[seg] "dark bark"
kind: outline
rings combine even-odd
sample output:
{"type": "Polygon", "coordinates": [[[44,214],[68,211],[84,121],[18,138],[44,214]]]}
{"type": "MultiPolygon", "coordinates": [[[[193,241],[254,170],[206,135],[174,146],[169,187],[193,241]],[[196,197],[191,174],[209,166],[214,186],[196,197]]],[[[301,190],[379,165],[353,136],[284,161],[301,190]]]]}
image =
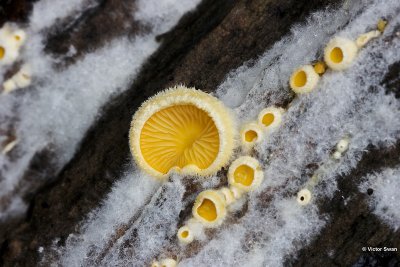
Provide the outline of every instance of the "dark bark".
{"type": "MultiPolygon", "coordinates": [[[[0,231],[1,252],[0,265],[11,266],[29,266],[38,262],[37,246],[48,246],[56,237],[60,238],[60,245],[64,243],[68,235],[74,231],[89,212],[98,206],[120,175],[129,158],[128,134],[131,117],[139,105],[150,96],[163,89],[180,83],[210,92],[215,90],[229,71],[249,60],[255,59],[290,30],[292,25],[303,20],[314,10],[339,3],[340,0],[325,1],[321,0],[300,1],[294,0],[252,0],[222,1],[204,0],[197,10],[184,16],[174,29],[158,38],[162,45],[143,67],[135,82],[122,94],[114,98],[104,107],[101,117],[87,133],[74,157],[63,170],[46,185],[37,185],[24,197],[31,205],[25,218],[3,225],[0,231]]],[[[380,263],[380,255],[364,255],[359,247],[364,244],[373,246],[382,244],[400,248],[399,232],[395,233],[370,214],[366,202],[367,195],[358,192],[357,185],[361,177],[369,172],[399,164],[400,143],[393,148],[385,151],[371,150],[349,177],[342,177],[339,184],[342,194],[352,194],[352,200],[345,209],[340,194],[331,201],[323,200],[320,204],[321,210],[331,216],[332,220],[312,244],[300,251],[297,259],[290,259],[286,262],[297,266],[346,265],[368,262],[374,267],[387,262],[395,264],[400,262],[399,254],[386,255],[380,263]],[[329,257],[326,252],[335,250],[334,258],[329,257]],[[375,265],[370,260],[378,260],[375,265]]],[[[134,24],[127,28],[122,24],[127,15],[126,9],[133,9],[134,5],[128,7],[121,1],[103,1],[98,7],[86,10],[72,25],[62,21],[52,29],[46,47],[46,51],[62,58],[72,43],[79,52],[72,58],[64,59],[63,64],[72,64],[84,53],[99,48],[111,39],[127,33],[133,35],[147,30],[145,25],[134,24]],[[100,20],[110,22],[100,26],[100,20]]],[[[30,1],[20,1],[2,3],[0,11],[6,14],[3,20],[25,21],[30,7],[30,1]]],[[[389,89],[398,93],[398,76],[400,64],[393,65],[384,82],[389,89]]],[[[52,169],[52,163],[47,160],[51,150],[42,152],[32,163],[31,169],[52,169]]],[[[26,179],[33,179],[28,172],[26,179]]]]}

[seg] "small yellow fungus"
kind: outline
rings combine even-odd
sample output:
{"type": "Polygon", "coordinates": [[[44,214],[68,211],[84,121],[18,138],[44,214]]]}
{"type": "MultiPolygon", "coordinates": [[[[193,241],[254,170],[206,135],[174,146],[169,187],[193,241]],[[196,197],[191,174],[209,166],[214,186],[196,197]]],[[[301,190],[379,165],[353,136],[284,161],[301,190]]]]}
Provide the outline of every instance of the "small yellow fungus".
{"type": "Polygon", "coordinates": [[[260,142],[263,138],[263,128],[258,124],[254,122],[252,122],[243,126],[240,133],[243,147],[247,149],[248,149],[254,146],[254,144],[260,142]]]}
{"type": "Polygon", "coordinates": [[[5,24],[0,30],[0,65],[7,65],[13,63],[18,57],[20,48],[24,41],[26,36],[25,32],[23,30],[17,29],[9,24],[5,24]]]}
{"type": "Polygon", "coordinates": [[[237,200],[241,198],[244,192],[245,191],[235,186],[230,186],[230,188],[229,188],[232,193],[233,197],[237,200]]]}
{"type": "Polygon", "coordinates": [[[370,31],[370,32],[359,35],[359,36],[356,40],[356,45],[359,47],[357,48],[362,48],[364,46],[372,39],[377,37],[381,35],[381,32],[377,30],[373,30],[375,31],[370,31]]]}
{"type": "Polygon", "coordinates": [[[349,67],[355,58],[356,54],[357,54],[358,48],[355,42],[351,40],[341,37],[335,37],[328,43],[324,51],[324,59],[326,63],[331,69],[336,70],[343,70],[349,67]]]}
{"type": "Polygon", "coordinates": [[[304,65],[294,71],[290,78],[290,81],[289,81],[291,89],[297,94],[301,94],[310,92],[315,89],[316,86],[320,78],[318,74],[315,70],[311,65],[304,65]]]}
{"type": "Polygon", "coordinates": [[[382,33],[383,33],[386,27],[388,22],[386,20],[382,19],[380,19],[377,24],[377,29],[382,33]]]}
{"type": "Polygon", "coordinates": [[[311,199],[311,192],[307,189],[303,189],[299,191],[297,195],[297,202],[301,205],[305,205],[309,204],[309,203],[311,199]]]}
{"type": "Polygon", "coordinates": [[[173,259],[169,258],[162,260],[161,263],[161,267],[176,267],[177,265],[177,261],[173,259]]]}
{"type": "Polygon", "coordinates": [[[209,227],[215,227],[221,224],[225,218],[226,214],[226,204],[224,196],[219,192],[215,190],[207,190],[200,193],[197,197],[194,204],[192,211],[194,218],[201,222],[204,226],[209,227]]]}
{"type": "Polygon", "coordinates": [[[236,187],[246,192],[256,189],[261,183],[264,177],[264,173],[261,169],[259,162],[254,158],[249,156],[242,156],[237,159],[233,162],[229,168],[228,173],[228,181],[231,186],[236,187]]]}
{"type": "Polygon", "coordinates": [[[258,123],[266,129],[269,130],[273,130],[277,128],[280,124],[282,120],[282,116],[284,112],[284,109],[273,106],[266,108],[261,111],[258,116],[258,123]]]}
{"type": "Polygon", "coordinates": [[[229,205],[236,201],[234,194],[229,188],[225,187],[222,188],[218,190],[223,194],[223,195],[225,199],[226,205],[229,205]]]}
{"type": "Polygon", "coordinates": [[[342,139],[338,142],[336,146],[336,150],[341,153],[346,152],[349,146],[349,140],[347,138],[343,138],[345,139],[342,139]]]}
{"type": "Polygon", "coordinates": [[[326,67],[326,64],[322,61],[317,62],[314,66],[314,70],[317,74],[321,75],[325,73],[327,65],[326,67]]]}
{"type": "Polygon", "coordinates": [[[233,116],[229,110],[220,101],[208,94],[195,89],[179,86],[162,92],[146,101],[135,114],[131,123],[130,136],[130,143],[131,151],[138,165],[146,172],[158,178],[165,178],[171,170],[186,174],[197,174],[203,176],[211,175],[227,164],[233,152],[236,135],[233,116]]]}
{"type": "Polygon", "coordinates": [[[338,160],[339,159],[342,157],[342,153],[338,151],[335,151],[332,156],[333,158],[338,160]]]}
{"type": "Polygon", "coordinates": [[[31,83],[31,70],[28,64],[25,64],[20,70],[9,79],[4,82],[3,85],[3,93],[5,93],[5,94],[20,88],[24,88],[30,85],[31,83]]]}
{"type": "Polygon", "coordinates": [[[185,244],[187,244],[191,243],[194,239],[193,233],[191,229],[187,226],[186,225],[179,228],[177,235],[179,241],[185,244]]]}
{"type": "Polygon", "coordinates": [[[157,261],[153,261],[151,265],[151,267],[161,267],[161,264],[157,261]]]}

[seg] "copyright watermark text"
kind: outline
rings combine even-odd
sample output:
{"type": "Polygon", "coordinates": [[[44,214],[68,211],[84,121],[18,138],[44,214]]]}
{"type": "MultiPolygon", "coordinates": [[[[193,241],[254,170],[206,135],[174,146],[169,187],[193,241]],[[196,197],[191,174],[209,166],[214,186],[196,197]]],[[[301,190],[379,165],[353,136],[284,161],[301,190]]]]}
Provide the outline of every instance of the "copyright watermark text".
{"type": "Polygon", "coordinates": [[[362,247],[362,251],[367,252],[365,251],[372,252],[397,252],[398,250],[397,248],[391,247],[362,247]]]}

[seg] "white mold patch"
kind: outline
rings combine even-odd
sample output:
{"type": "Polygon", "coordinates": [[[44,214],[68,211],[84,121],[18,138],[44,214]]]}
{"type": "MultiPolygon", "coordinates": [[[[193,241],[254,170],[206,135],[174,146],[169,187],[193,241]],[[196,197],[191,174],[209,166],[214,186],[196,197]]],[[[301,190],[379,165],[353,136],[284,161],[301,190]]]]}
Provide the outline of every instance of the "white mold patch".
{"type": "Polygon", "coordinates": [[[395,169],[386,169],[381,172],[373,174],[367,175],[364,182],[360,186],[360,192],[366,193],[370,190],[372,190],[369,197],[368,195],[370,207],[375,215],[376,215],[383,221],[390,226],[396,231],[400,228],[400,167],[395,169]]]}

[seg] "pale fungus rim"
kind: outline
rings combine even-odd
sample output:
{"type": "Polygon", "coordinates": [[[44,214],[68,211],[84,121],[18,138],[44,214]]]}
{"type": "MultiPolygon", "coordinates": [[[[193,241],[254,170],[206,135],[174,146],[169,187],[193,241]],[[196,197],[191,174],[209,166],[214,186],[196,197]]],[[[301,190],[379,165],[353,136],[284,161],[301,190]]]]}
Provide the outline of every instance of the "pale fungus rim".
{"type": "Polygon", "coordinates": [[[290,77],[290,79],[289,83],[292,90],[297,94],[303,94],[308,93],[314,90],[316,87],[319,81],[320,77],[318,73],[317,73],[312,65],[303,65],[295,70],[290,77]],[[297,76],[301,74],[305,75],[301,79],[301,80],[305,79],[305,81],[303,81],[299,85],[297,81],[297,76]]]}
{"type": "Polygon", "coordinates": [[[192,242],[194,239],[193,231],[186,225],[184,225],[178,229],[177,236],[179,241],[184,244],[188,244],[192,242]],[[183,236],[185,231],[186,233],[187,231],[187,236],[183,236]]]}
{"type": "Polygon", "coordinates": [[[358,48],[355,42],[349,39],[342,37],[335,37],[329,41],[324,50],[324,58],[325,62],[328,66],[330,68],[337,71],[344,70],[350,67],[354,60],[358,52],[358,48]],[[334,62],[331,57],[331,53],[335,50],[333,49],[340,49],[342,54],[342,58],[340,62],[334,62]]]}
{"type": "Polygon", "coordinates": [[[311,191],[305,188],[301,190],[297,193],[297,197],[296,199],[299,204],[303,206],[308,205],[310,203],[312,196],[311,191]]]}
{"type": "Polygon", "coordinates": [[[216,190],[205,190],[197,196],[192,209],[192,214],[195,219],[202,223],[205,227],[212,228],[216,227],[222,224],[226,216],[227,211],[226,210],[226,205],[225,198],[221,193],[216,190]],[[207,220],[198,214],[197,210],[203,203],[204,199],[210,200],[214,205],[216,212],[216,218],[212,221],[207,220]]]}
{"type": "Polygon", "coordinates": [[[276,106],[271,106],[269,107],[264,109],[259,112],[258,117],[258,124],[261,125],[263,129],[269,130],[273,130],[277,128],[281,123],[282,121],[282,117],[285,111],[283,108],[275,107],[276,106]],[[263,123],[263,119],[266,114],[267,114],[269,113],[273,114],[274,118],[273,122],[267,126],[263,123]]]}
{"type": "Polygon", "coordinates": [[[191,175],[208,176],[215,173],[228,163],[233,153],[236,143],[235,119],[232,113],[221,101],[210,95],[194,88],[189,88],[182,86],[177,86],[165,90],[148,99],[141,106],[136,112],[133,117],[130,130],[129,137],[130,150],[136,162],[142,170],[156,178],[161,179],[168,177],[170,173],[174,171],[178,173],[191,175]],[[218,153],[212,163],[206,169],[201,169],[195,165],[187,165],[182,168],[177,167],[173,167],[166,173],[159,172],[147,163],[142,154],[140,146],[140,136],[143,126],[152,115],[159,111],[177,105],[192,105],[205,112],[212,119],[219,134],[219,146],[218,153]]]}
{"type": "Polygon", "coordinates": [[[256,122],[251,122],[242,126],[240,133],[242,144],[245,148],[250,148],[252,147],[257,143],[261,142],[263,138],[263,128],[256,122]],[[255,132],[257,136],[251,141],[246,140],[246,133],[250,132],[251,131],[255,132]]]}
{"type": "Polygon", "coordinates": [[[259,187],[262,182],[264,178],[264,173],[261,168],[261,166],[258,160],[252,157],[248,156],[242,156],[233,161],[229,168],[228,173],[228,183],[233,187],[235,187],[246,192],[252,191],[259,187]],[[250,185],[245,185],[236,181],[235,178],[235,171],[242,166],[246,166],[252,169],[253,171],[253,179],[250,185]]]}

